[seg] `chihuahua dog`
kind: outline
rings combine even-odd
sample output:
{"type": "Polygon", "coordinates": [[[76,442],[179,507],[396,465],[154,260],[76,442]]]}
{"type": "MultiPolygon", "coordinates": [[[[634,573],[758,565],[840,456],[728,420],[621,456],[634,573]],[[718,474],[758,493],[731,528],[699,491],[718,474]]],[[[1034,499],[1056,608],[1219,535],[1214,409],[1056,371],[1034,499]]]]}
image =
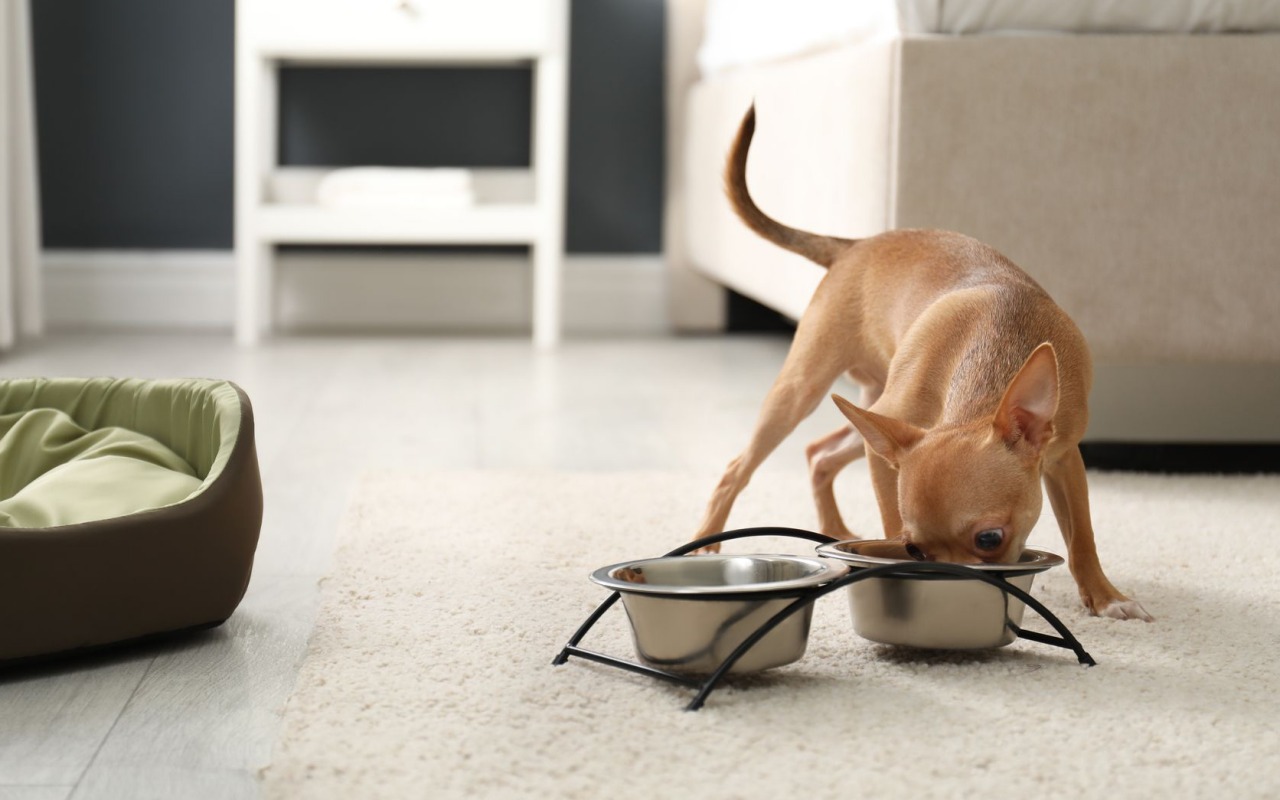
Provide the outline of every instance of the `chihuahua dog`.
{"type": "Polygon", "coordinates": [[[782,370],[768,394],[749,444],[729,465],[712,496],[697,536],[723,531],[733,503],[763,460],[816,408],[842,373],[862,388],[862,409],[836,394],[831,397],[850,423],[808,445],[806,451],[821,531],[836,538],[855,538],[844,524],[834,499],[833,480],[840,470],[866,453],[887,539],[900,538],[913,558],[960,563],[1016,563],[1042,509],[1042,480],[1066,544],[1070,568],[1088,612],[1120,619],[1152,619],[1139,603],[1118,591],[1104,574],[1097,555],[1090,517],[1086,473],[1078,445],[1085,431],[1092,369],[1088,347],[1078,327],[1033,279],[996,250],[962,234],[936,230],[898,230],[855,241],[793,229],[765,215],[750,197],[745,180],[747,157],[755,126],[754,105],[744,117],[725,166],[726,192],[739,218],[759,236],[828,268],[797,328],[782,370]]]}

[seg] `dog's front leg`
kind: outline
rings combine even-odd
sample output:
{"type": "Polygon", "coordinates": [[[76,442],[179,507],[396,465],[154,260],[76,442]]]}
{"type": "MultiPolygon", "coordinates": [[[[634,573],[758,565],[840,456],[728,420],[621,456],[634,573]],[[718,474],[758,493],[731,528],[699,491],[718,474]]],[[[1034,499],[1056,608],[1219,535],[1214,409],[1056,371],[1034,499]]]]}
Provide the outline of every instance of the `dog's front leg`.
{"type": "Polygon", "coordinates": [[[889,461],[873,451],[867,446],[867,454],[872,481],[881,514],[885,539],[896,539],[902,534],[903,524],[898,502],[898,472],[889,461]]]}
{"type": "Polygon", "coordinates": [[[1078,446],[1072,445],[1053,461],[1046,463],[1043,476],[1045,486],[1067,547],[1070,569],[1078,585],[1081,600],[1092,614],[1121,619],[1141,619],[1150,623],[1153,619],[1140,604],[1119,592],[1104,574],[1097,554],[1089,507],[1086,471],[1078,446]]]}

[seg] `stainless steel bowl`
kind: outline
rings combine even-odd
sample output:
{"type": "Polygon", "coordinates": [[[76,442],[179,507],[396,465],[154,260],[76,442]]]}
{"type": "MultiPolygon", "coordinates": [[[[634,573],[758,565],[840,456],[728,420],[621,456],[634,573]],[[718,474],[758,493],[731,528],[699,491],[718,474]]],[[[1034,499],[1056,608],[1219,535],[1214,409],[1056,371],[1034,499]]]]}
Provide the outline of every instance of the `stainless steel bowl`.
{"type": "MultiPolygon", "coordinates": [[[[855,631],[864,638],[881,643],[939,649],[983,649],[1005,646],[1017,638],[1006,622],[1020,626],[1025,609],[1024,602],[978,579],[936,574],[921,574],[909,576],[867,579],[849,584],[850,607],[855,631]]],[[[839,541],[817,547],[818,555],[845,563],[855,570],[897,563],[914,563],[900,542],[883,540],[839,541]]],[[[1026,549],[1017,563],[973,565],[973,569],[998,575],[1024,591],[1029,591],[1036,574],[1063,563],[1063,558],[1042,550],[1026,549]]]]}
{"type": "MultiPolygon", "coordinates": [[[[620,593],[631,624],[637,657],[649,665],[677,672],[712,673],[746,638],[805,591],[837,579],[849,568],[834,561],[789,555],[706,555],[657,558],[612,565],[594,571],[592,581],[620,593]]],[[[805,653],[812,614],[812,604],[794,613],[765,636],[730,669],[731,673],[753,672],[794,662],[805,653]]]]}

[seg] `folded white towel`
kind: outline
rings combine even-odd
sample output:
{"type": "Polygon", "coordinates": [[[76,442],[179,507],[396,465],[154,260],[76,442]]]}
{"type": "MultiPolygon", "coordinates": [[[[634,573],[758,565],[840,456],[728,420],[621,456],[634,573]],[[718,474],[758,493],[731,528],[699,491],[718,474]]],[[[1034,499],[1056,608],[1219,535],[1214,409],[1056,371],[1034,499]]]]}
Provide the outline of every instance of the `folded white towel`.
{"type": "Polygon", "coordinates": [[[336,208],[390,209],[395,208],[450,208],[471,206],[475,201],[470,170],[453,168],[414,168],[355,167],[334,170],[323,177],[317,188],[317,202],[322,206],[336,208]]]}

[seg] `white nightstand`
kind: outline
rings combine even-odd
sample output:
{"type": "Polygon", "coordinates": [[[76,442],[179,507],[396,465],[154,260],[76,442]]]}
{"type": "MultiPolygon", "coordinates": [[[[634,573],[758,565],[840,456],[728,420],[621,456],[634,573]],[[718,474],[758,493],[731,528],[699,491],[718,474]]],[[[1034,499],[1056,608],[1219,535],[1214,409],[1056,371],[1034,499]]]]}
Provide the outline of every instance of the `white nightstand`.
{"type": "Polygon", "coordinates": [[[237,340],[252,345],[271,327],[274,307],[274,247],[280,244],[529,244],[533,267],[533,337],[539,347],[559,342],[566,158],[568,0],[237,0],[236,63],[236,192],[235,241],[238,267],[237,340]],[[472,173],[477,202],[473,207],[438,211],[321,208],[313,198],[320,170],[279,167],[277,152],[277,71],[280,65],[497,64],[532,63],[534,74],[532,165],[527,169],[477,169],[472,173]]]}

